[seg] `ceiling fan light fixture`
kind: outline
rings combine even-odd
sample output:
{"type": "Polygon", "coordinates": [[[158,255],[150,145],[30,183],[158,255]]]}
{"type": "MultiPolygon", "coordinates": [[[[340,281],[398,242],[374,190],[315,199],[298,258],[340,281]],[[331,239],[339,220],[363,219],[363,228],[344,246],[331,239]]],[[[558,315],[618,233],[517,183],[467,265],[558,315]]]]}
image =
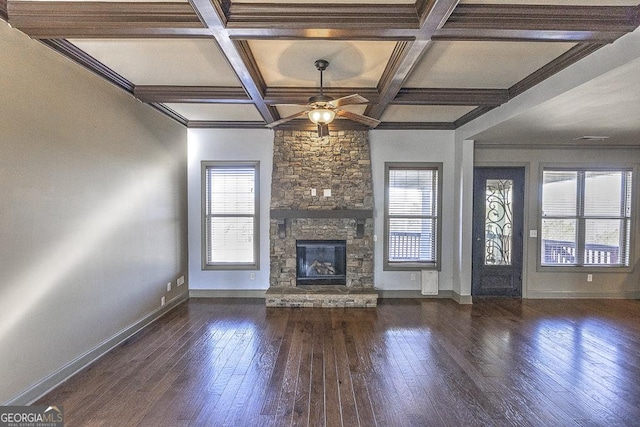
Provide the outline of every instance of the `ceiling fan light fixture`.
{"type": "Polygon", "coordinates": [[[315,124],[327,124],[331,123],[334,119],[336,114],[334,110],[325,108],[317,108],[309,111],[308,116],[311,121],[315,124]]]}

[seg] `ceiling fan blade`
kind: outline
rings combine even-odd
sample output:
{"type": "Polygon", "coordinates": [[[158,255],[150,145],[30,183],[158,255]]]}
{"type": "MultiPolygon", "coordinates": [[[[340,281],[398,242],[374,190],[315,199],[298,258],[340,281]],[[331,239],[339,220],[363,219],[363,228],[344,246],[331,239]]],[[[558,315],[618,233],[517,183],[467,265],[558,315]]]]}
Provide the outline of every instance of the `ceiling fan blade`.
{"type": "Polygon", "coordinates": [[[369,102],[367,99],[358,94],[354,94],[346,96],[328,102],[335,107],[345,106],[343,105],[361,104],[369,102]]]}
{"type": "Polygon", "coordinates": [[[305,110],[295,114],[285,117],[279,120],[273,122],[266,125],[266,127],[271,128],[273,128],[279,125],[297,118],[298,117],[302,116],[307,114],[310,110],[305,110]]]}
{"type": "Polygon", "coordinates": [[[343,110],[337,110],[336,115],[365,125],[374,128],[381,123],[376,119],[347,111],[343,110]]]}

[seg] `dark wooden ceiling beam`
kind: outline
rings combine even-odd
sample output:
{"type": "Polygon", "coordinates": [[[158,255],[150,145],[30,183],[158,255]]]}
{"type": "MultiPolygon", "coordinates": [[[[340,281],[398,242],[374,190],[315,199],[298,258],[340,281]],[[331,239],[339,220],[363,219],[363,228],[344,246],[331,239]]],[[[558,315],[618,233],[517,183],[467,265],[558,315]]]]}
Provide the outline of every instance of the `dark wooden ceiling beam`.
{"type": "MultiPolygon", "coordinates": [[[[265,102],[271,105],[283,105],[287,104],[304,105],[308,103],[310,97],[318,94],[320,89],[313,87],[299,87],[295,88],[289,87],[272,87],[267,89],[264,98],[265,102]]],[[[378,102],[379,94],[376,89],[368,88],[324,88],[324,94],[335,99],[356,93],[364,97],[372,104],[378,102]]]]}
{"type": "Polygon", "coordinates": [[[459,118],[453,122],[454,128],[455,129],[485,114],[495,108],[495,106],[480,106],[459,118]]]}
{"type": "Polygon", "coordinates": [[[395,5],[381,4],[374,5],[358,4],[342,4],[338,3],[315,5],[317,4],[280,4],[258,3],[241,3],[231,2],[227,15],[227,28],[260,28],[271,29],[313,28],[320,29],[361,28],[365,27],[378,28],[411,29],[417,30],[419,26],[415,6],[408,4],[395,5]]]}
{"type": "Polygon", "coordinates": [[[460,4],[452,13],[443,28],[500,29],[587,31],[633,31],[640,23],[637,6],[587,6],[565,5],[522,5],[460,4]]]}
{"type": "Polygon", "coordinates": [[[8,21],[7,4],[7,0],[0,0],[0,19],[4,19],[2,20],[8,21]]]}
{"type": "Polygon", "coordinates": [[[480,105],[499,106],[509,100],[509,91],[506,89],[478,89],[440,88],[403,88],[398,93],[396,97],[390,103],[396,105],[443,105],[466,106],[476,106],[480,105]]]}
{"type": "Polygon", "coordinates": [[[446,28],[437,31],[433,36],[433,41],[513,41],[536,42],[570,42],[611,43],[627,33],[626,32],[606,31],[577,31],[555,30],[509,29],[468,29],[446,28]]]}
{"type": "Polygon", "coordinates": [[[415,39],[415,29],[410,29],[363,27],[354,23],[353,27],[349,28],[287,28],[283,27],[279,28],[230,28],[227,30],[230,38],[240,40],[341,40],[380,41],[411,41],[415,39]]]}
{"type": "Polygon", "coordinates": [[[544,5],[506,5],[460,4],[453,12],[443,27],[434,33],[433,40],[468,40],[491,41],[498,40],[589,42],[599,42],[610,43],[628,32],[633,31],[640,23],[637,6],[586,6],[544,5]]]}
{"type": "Polygon", "coordinates": [[[150,103],[154,102],[175,103],[220,103],[243,104],[252,104],[253,102],[246,93],[244,89],[240,87],[220,87],[198,86],[166,86],[144,85],[136,85],[134,88],[134,95],[143,102],[150,103]]]}
{"type": "Polygon", "coordinates": [[[381,122],[376,128],[376,130],[455,130],[456,128],[455,124],[450,122],[381,122]]]}
{"type": "Polygon", "coordinates": [[[211,31],[205,27],[189,4],[168,2],[151,3],[117,2],[99,2],[83,1],[79,2],[45,1],[8,1],[9,23],[34,38],[41,38],[126,37],[211,37],[211,31]]]}
{"type": "Polygon", "coordinates": [[[240,80],[244,88],[266,123],[271,123],[279,118],[277,111],[274,107],[266,104],[263,99],[265,88],[262,82],[262,78],[258,79],[259,74],[254,61],[247,57],[250,52],[245,52],[245,45],[234,42],[229,36],[226,30],[227,19],[222,6],[219,0],[189,0],[189,2],[198,15],[200,19],[212,32],[221,50],[224,54],[240,80]]]}
{"type": "Polygon", "coordinates": [[[424,9],[421,28],[416,34],[416,40],[412,42],[399,42],[384,72],[378,87],[380,98],[377,104],[368,107],[364,114],[379,120],[390,102],[395,99],[406,79],[426,50],[431,42],[431,38],[436,31],[444,25],[450,15],[458,4],[459,0],[430,0],[424,9]]]}

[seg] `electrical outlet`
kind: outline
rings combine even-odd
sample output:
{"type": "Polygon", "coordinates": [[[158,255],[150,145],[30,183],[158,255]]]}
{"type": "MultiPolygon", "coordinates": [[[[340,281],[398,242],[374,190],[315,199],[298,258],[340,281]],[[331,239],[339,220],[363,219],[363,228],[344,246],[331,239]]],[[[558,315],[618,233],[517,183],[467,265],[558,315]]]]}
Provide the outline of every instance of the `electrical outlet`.
{"type": "Polygon", "coordinates": [[[324,197],[331,197],[332,193],[331,194],[331,189],[324,189],[323,192],[324,197]]]}
{"type": "Polygon", "coordinates": [[[172,287],[172,286],[171,282],[168,282],[167,285],[167,292],[170,292],[172,287]]]}
{"type": "Polygon", "coordinates": [[[374,242],[377,242],[377,235],[374,235],[373,238],[374,242]]]}
{"type": "Polygon", "coordinates": [[[251,280],[255,280],[256,278],[256,274],[253,272],[250,273],[250,278],[251,280]]]}
{"type": "Polygon", "coordinates": [[[161,299],[161,306],[164,306],[165,304],[165,296],[162,296],[161,299]]]}
{"type": "Polygon", "coordinates": [[[312,188],[311,191],[311,196],[316,196],[317,194],[317,192],[315,188],[312,188]]]}
{"type": "Polygon", "coordinates": [[[177,279],[177,285],[179,286],[183,285],[185,280],[184,276],[182,276],[177,279]]]}
{"type": "Polygon", "coordinates": [[[587,277],[587,282],[592,282],[593,278],[592,274],[588,274],[587,277]]]}

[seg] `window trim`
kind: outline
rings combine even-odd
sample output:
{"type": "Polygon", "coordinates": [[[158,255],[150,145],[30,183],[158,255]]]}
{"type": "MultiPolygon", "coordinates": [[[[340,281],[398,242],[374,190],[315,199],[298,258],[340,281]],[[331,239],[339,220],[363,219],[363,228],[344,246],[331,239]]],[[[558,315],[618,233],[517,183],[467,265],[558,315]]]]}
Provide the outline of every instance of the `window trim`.
{"type": "Polygon", "coordinates": [[[202,270],[259,270],[260,266],[260,161],[201,161],[201,266],[202,270]],[[207,178],[207,169],[211,167],[250,167],[254,168],[254,196],[255,200],[254,207],[254,230],[253,243],[254,262],[248,263],[233,262],[217,263],[207,263],[207,218],[206,210],[207,188],[206,182],[207,178]]]}
{"type": "MultiPolygon", "coordinates": [[[[638,167],[634,165],[628,165],[593,166],[582,164],[569,165],[565,164],[541,164],[539,169],[538,190],[538,209],[537,216],[538,232],[536,271],[541,272],[558,272],[589,273],[598,272],[623,273],[632,271],[635,257],[636,212],[638,204],[636,197],[638,193],[637,186],[638,167]],[[630,239],[628,243],[629,248],[627,256],[629,260],[629,265],[584,264],[580,265],[573,264],[561,265],[548,265],[542,264],[543,242],[542,235],[543,209],[542,203],[543,199],[544,171],[594,172],[631,172],[631,213],[629,219],[630,239]]],[[[580,224],[581,215],[577,215],[577,245],[583,246],[585,236],[580,224]]],[[[584,193],[584,183],[578,182],[578,198],[584,193]]],[[[579,202],[575,203],[584,204],[583,199],[579,202]]]]}
{"type": "Polygon", "coordinates": [[[443,196],[442,192],[443,182],[443,162],[384,162],[384,226],[383,259],[383,271],[394,271],[441,270],[442,226],[442,204],[443,196]],[[397,261],[389,261],[388,257],[389,249],[389,174],[390,169],[422,169],[435,170],[437,173],[436,204],[437,202],[436,217],[436,233],[435,262],[397,261]]]}

